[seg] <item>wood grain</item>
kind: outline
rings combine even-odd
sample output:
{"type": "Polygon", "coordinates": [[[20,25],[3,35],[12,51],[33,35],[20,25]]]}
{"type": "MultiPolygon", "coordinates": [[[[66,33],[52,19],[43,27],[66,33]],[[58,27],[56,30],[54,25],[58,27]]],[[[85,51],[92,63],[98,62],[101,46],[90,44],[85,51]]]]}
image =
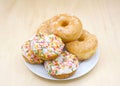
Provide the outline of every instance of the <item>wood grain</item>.
{"type": "Polygon", "coordinates": [[[120,0],[0,0],[0,54],[0,86],[49,86],[74,86],[72,85],[81,86],[120,86],[120,55],[119,57],[120,49],[120,0]],[[85,29],[92,33],[96,35],[99,41],[100,53],[100,59],[96,67],[90,72],[84,76],[80,78],[74,80],[68,81],[61,81],[63,82],[56,81],[52,81],[41,78],[35,75],[28,70],[25,66],[21,55],[21,51],[20,49],[21,45],[25,40],[29,38],[35,33],[36,29],[42,22],[51,17],[60,13],[68,13],[76,16],[79,17],[82,22],[84,29],[85,29]]]}

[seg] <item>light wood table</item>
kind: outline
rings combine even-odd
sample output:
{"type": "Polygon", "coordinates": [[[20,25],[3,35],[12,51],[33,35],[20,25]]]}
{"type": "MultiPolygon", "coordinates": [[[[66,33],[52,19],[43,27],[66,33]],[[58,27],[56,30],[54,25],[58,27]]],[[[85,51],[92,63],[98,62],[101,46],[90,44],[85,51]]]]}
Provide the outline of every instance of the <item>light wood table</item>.
{"type": "Polygon", "coordinates": [[[0,0],[0,86],[120,86],[120,0],[0,0]],[[25,65],[23,59],[21,55],[21,50],[20,48],[22,43],[33,35],[41,23],[46,20],[59,13],[66,13],[74,15],[78,17],[79,17],[82,22],[84,29],[85,29],[92,33],[96,35],[99,41],[100,53],[100,58],[98,63],[94,69],[90,72],[84,76],[74,80],[66,81],[53,81],[44,79],[32,73],[25,65]]]}

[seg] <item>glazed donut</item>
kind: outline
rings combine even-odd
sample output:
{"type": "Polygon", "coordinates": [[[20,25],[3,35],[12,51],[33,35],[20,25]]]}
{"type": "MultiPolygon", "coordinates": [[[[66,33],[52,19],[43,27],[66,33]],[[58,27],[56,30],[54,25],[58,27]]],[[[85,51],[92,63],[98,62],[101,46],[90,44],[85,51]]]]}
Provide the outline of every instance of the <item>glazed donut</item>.
{"type": "Polygon", "coordinates": [[[58,55],[60,55],[64,47],[64,43],[62,42],[61,38],[58,37],[52,34],[50,35],[45,34],[41,33],[34,35],[31,40],[31,46],[33,51],[36,56],[41,57],[42,60],[52,60],[56,58],[57,58],[58,55]]]}
{"type": "Polygon", "coordinates": [[[91,34],[85,30],[83,30],[83,32],[80,38],[76,41],[71,42],[66,44],[66,49],[71,53],[77,56],[79,60],[85,60],[90,58],[95,52],[97,48],[98,44],[98,43],[97,39],[95,35],[91,34]]]}
{"type": "Polygon", "coordinates": [[[46,20],[48,21],[43,22],[39,27],[37,30],[37,34],[41,33],[45,33],[49,35],[50,34],[52,34],[51,31],[49,24],[50,26],[50,20],[46,20]]]}
{"type": "Polygon", "coordinates": [[[50,34],[52,33],[57,35],[58,36],[62,38],[63,42],[66,42],[64,43],[76,40],[81,36],[82,32],[82,25],[80,21],[77,17],[68,15],[66,14],[60,14],[43,23],[41,27],[37,30],[37,33],[42,32],[44,32],[50,34]]]}
{"type": "Polygon", "coordinates": [[[44,63],[45,69],[47,70],[48,74],[49,74],[54,77],[57,78],[61,79],[66,78],[67,78],[73,75],[78,68],[79,63],[78,60],[75,55],[68,53],[70,52],[65,51],[63,52],[62,53],[58,58],[54,59],[56,60],[46,61],[44,63]]]}
{"type": "Polygon", "coordinates": [[[23,58],[24,58],[26,62],[28,62],[32,64],[38,64],[43,63],[43,59],[42,61],[41,58],[36,56],[33,52],[33,50],[31,48],[31,44],[29,43],[31,43],[29,39],[28,41],[27,41],[22,45],[21,50],[22,48],[22,52],[23,58]]]}

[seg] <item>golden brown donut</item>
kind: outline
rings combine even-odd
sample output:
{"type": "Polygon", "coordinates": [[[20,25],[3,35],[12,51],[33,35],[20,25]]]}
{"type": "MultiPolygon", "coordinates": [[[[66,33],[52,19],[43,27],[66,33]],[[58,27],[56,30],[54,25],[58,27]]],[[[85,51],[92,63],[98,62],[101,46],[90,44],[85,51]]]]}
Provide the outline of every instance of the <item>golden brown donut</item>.
{"type": "Polygon", "coordinates": [[[51,34],[50,24],[50,20],[46,20],[48,21],[43,22],[37,30],[37,34],[42,33],[51,34]]]}
{"type": "Polygon", "coordinates": [[[91,34],[85,30],[83,30],[83,32],[81,36],[78,40],[74,41],[71,42],[66,44],[66,49],[73,54],[75,54],[78,58],[80,60],[85,60],[90,58],[95,52],[97,48],[98,44],[98,43],[97,39],[95,35],[91,34]]]}
{"type": "Polygon", "coordinates": [[[37,33],[44,32],[48,34],[52,34],[51,33],[55,34],[60,37],[62,38],[63,42],[66,42],[64,43],[76,40],[81,36],[82,32],[82,25],[80,21],[77,17],[68,15],[66,14],[60,14],[55,16],[54,17],[47,21],[43,23],[39,29],[38,28],[37,33]]]}

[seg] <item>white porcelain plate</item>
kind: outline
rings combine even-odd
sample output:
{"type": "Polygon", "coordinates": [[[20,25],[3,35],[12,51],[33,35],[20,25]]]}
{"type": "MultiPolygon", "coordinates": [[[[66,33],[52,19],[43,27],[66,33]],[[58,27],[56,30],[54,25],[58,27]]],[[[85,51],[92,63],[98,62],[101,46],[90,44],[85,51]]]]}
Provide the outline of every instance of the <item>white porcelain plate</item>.
{"type": "Polygon", "coordinates": [[[96,52],[90,59],[80,62],[79,64],[79,68],[78,69],[73,76],[70,77],[65,79],[58,79],[54,78],[48,74],[43,65],[39,64],[41,65],[35,65],[25,62],[25,64],[32,72],[41,77],[52,80],[67,80],[74,79],[80,77],[84,75],[94,68],[97,63],[99,59],[99,55],[100,53],[98,48],[96,52]]]}

